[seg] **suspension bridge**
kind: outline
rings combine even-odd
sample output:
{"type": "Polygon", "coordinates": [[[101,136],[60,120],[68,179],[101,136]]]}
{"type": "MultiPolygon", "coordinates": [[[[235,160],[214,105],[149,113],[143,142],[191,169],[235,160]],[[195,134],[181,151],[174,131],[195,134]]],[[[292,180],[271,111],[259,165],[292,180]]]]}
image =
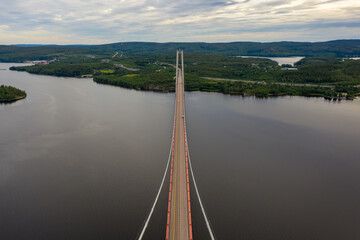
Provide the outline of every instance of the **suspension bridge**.
{"type": "Polygon", "coordinates": [[[193,230],[190,194],[194,194],[199,204],[209,235],[209,239],[215,239],[203,206],[196,183],[192,169],[187,140],[186,125],[184,97],[184,55],[183,50],[177,50],[176,55],[176,83],[175,106],[174,120],[172,140],[169,157],[163,178],[158,192],[150,212],[145,222],[138,239],[140,240],[145,239],[145,234],[160,195],[163,190],[167,174],[169,171],[169,183],[166,222],[166,231],[165,240],[193,240],[193,230]],[[195,192],[190,193],[190,178],[194,186],[195,192]]]}

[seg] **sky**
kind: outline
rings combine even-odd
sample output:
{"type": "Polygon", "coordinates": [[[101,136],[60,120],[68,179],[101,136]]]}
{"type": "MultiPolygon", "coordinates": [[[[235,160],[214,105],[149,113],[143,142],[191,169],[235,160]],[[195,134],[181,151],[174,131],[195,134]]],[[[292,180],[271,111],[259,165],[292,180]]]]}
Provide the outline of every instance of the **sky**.
{"type": "Polygon", "coordinates": [[[280,41],[305,41],[314,42],[341,39],[360,39],[360,0],[231,0],[227,1],[217,0],[53,0],[0,0],[0,44],[97,44],[134,41],[169,42],[222,42],[245,41],[267,42],[280,41]]]}

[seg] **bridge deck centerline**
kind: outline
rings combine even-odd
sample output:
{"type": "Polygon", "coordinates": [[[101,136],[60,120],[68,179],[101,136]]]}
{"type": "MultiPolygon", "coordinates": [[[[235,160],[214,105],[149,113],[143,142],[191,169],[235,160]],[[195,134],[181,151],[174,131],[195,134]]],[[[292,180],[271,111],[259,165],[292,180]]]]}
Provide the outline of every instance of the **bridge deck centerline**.
{"type": "Polygon", "coordinates": [[[173,155],[172,164],[173,162],[172,175],[170,178],[170,188],[169,198],[170,212],[168,215],[166,240],[192,240],[191,214],[190,207],[189,173],[187,159],[187,148],[185,128],[184,88],[184,80],[183,51],[177,51],[176,79],[175,110],[175,122],[174,126],[175,137],[173,141],[175,152],[173,155]],[[179,54],[181,57],[181,68],[180,70],[178,64],[179,62],[179,54]]]}

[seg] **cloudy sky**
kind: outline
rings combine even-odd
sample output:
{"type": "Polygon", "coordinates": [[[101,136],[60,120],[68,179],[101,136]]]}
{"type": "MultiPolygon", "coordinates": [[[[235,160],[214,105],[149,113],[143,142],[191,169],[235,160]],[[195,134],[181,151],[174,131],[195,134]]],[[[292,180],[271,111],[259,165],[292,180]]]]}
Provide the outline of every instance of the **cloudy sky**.
{"type": "Polygon", "coordinates": [[[1,7],[0,14],[0,44],[38,43],[45,44],[94,44],[129,41],[153,41],[160,42],[183,41],[223,42],[236,41],[259,41],[264,42],[288,40],[293,41],[323,41],[337,39],[360,39],[360,0],[231,0],[227,1],[219,0],[56,0],[0,0],[1,7]]]}

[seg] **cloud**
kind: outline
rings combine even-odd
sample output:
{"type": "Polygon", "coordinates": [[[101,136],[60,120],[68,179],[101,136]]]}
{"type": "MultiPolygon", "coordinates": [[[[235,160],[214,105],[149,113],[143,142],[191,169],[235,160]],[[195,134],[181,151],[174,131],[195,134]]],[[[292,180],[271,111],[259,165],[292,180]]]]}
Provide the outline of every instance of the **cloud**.
{"type": "Polygon", "coordinates": [[[0,25],[0,30],[5,30],[11,28],[7,25],[0,25]]]}
{"type": "Polygon", "coordinates": [[[223,38],[227,40],[225,42],[248,41],[269,42],[284,41],[285,38],[288,41],[299,41],[310,42],[323,41],[331,39],[344,39],[338,37],[340,33],[343,36],[351,36],[348,38],[354,38],[354,32],[360,32],[360,27],[352,28],[341,27],[339,28],[315,29],[308,28],[290,29],[286,31],[251,31],[241,32],[229,34],[225,33],[221,34],[199,35],[187,36],[180,39],[183,41],[188,41],[192,42],[197,41],[203,41],[203,39],[207,39],[207,42],[224,42],[223,38]],[[326,35],[328,39],[323,37],[326,35]],[[262,40],[266,38],[266,41],[262,40]]]}
{"type": "Polygon", "coordinates": [[[75,43],[102,43],[122,41],[192,41],[196,40],[201,41],[258,41],[291,40],[297,36],[301,40],[311,41],[316,39],[321,40],[327,40],[341,38],[360,38],[356,33],[360,20],[360,2],[356,0],[243,0],[224,1],[220,0],[120,0],[97,1],[93,0],[59,0],[55,1],[41,0],[14,0],[10,1],[0,0],[0,4],[7,7],[0,12],[0,40],[0,44],[25,43],[56,43],[60,44],[75,43]],[[286,34],[290,31],[295,33],[290,36],[286,34]]]}

